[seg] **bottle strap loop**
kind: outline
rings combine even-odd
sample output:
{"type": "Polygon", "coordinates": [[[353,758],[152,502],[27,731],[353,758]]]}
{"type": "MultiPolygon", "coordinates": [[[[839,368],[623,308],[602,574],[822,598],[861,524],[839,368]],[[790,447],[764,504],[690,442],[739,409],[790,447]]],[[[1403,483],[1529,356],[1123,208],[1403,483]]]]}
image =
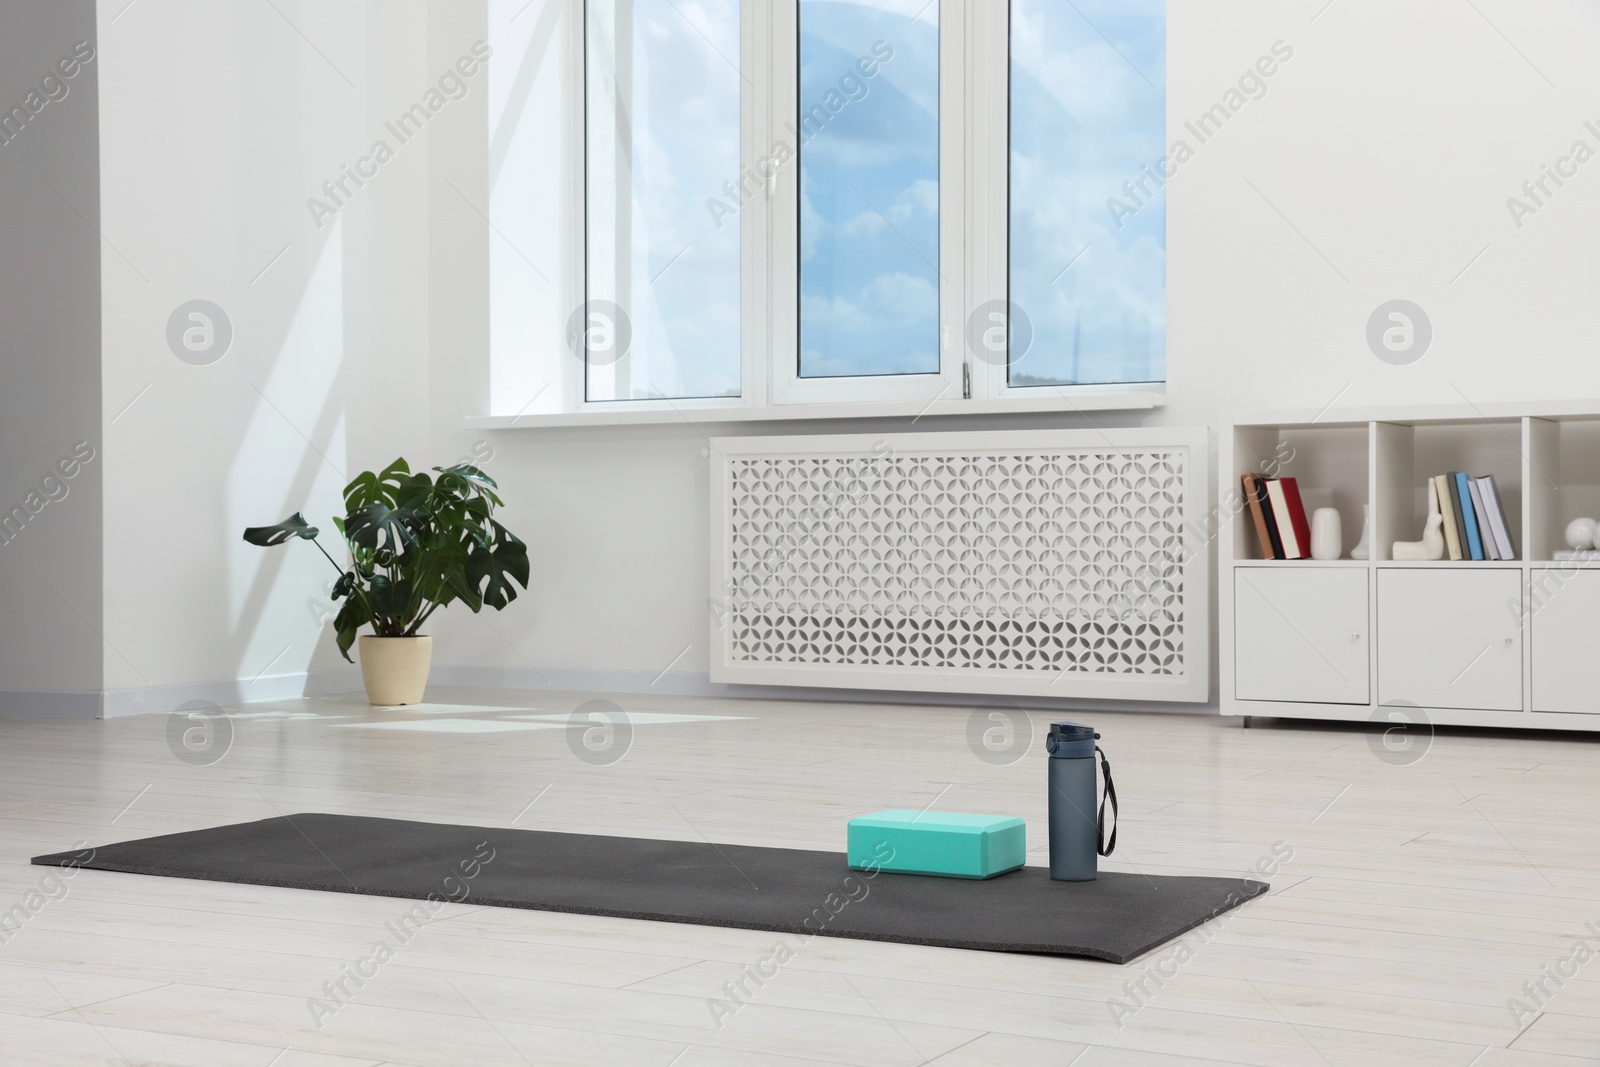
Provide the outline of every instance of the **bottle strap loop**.
{"type": "Polygon", "coordinates": [[[1120,822],[1117,797],[1108,760],[1100,746],[1096,743],[1095,752],[1099,755],[1101,768],[1105,782],[1105,792],[1099,806],[1097,824],[1097,850],[1099,856],[1110,856],[1115,849],[1118,827],[1120,822]],[[1109,840],[1106,836],[1106,805],[1108,801],[1111,806],[1113,820],[1109,840]]]}

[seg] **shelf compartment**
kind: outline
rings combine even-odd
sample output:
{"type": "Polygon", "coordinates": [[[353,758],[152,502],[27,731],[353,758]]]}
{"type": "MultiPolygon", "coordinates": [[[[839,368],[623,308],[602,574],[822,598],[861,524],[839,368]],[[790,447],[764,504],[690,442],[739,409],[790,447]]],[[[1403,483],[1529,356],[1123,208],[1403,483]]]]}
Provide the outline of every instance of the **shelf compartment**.
{"type": "MultiPolygon", "coordinates": [[[[1578,517],[1600,518],[1600,416],[1553,419],[1529,418],[1525,423],[1526,449],[1529,459],[1528,523],[1529,533],[1528,559],[1553,562],[1555,552],[1569,548],[1565,541],[1565,526],[1578,517]]],[[[1559,561],[1564,565],[1583,566],[1582,562],[1559,561]]]]}
{"type": "MultiPolygon", "coordinates": [[[[1231,544],[1231,558],[1236,561],[1263,561],[1255,529],[1239,480],[1249,472],[1270,477],[1295,477],[1309,520],[1318,507],[1334,507],[1340,512],[1345,557],[1360,539],[1363,522],[1363,506],[1369,503],[1369,424],[1362,422],[1308,426],[1272,425],[1238,426],[1234,429],[1233,470],[1223,473],[1229,480],[1220,496],[1234,516],[1231,544]]],[[[1333,561],[1274,561],[1280,563],[1333,561]]]]}
{"type": "MultiPolygon", "coordinates": [[[[1375,487],[1373,560],[1391,561],[1396,541],[1416,541],[1422,537],[1428,512],[1427,478],[1460,471],[1473,476],[1493,475],[1516,555],[1524,557],[1523,514],[1523,481],[1524,427],[1521,420],[1489,419],[1469,421],[1399,423],[1373,423],[1373,476],[1375,487]]],[[[1511,561],[1483,560],[1476,565],[1511,561]]]]}

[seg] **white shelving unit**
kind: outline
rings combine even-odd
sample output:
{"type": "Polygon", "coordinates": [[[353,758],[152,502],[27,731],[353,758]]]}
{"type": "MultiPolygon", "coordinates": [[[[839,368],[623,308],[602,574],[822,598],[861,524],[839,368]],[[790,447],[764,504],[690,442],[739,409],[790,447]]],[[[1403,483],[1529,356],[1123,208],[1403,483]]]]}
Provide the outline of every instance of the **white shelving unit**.
{"type": "Polygon", "coordinates": [[[1347,720],[1416,718],[1415,708],[1435,724],[1600,731],[1600,563],[1556,562],[1568,521],[1580,516],[1600,517],[1600,401],[1566,403],[1240,414],[1224,421],[1219,464],[1219,616],[1222,711],[1232,715],[1347,720]],[[1391,559],[1393,542],[1420,540],[1426,512],[1426,478],[1453,471],[1494,475],[1519,559],[1512,561],[1402,562],[1391,559]],[[1296,477],[1308,512],[1329,505],[1341,512],[1346,558],[1335,561],[1263,561],[1239,479],[1246,472],[1296,477]],[[1363,504],[1371,507],[1370,560],[1347,558],[1361,534],[1363,504]]]}

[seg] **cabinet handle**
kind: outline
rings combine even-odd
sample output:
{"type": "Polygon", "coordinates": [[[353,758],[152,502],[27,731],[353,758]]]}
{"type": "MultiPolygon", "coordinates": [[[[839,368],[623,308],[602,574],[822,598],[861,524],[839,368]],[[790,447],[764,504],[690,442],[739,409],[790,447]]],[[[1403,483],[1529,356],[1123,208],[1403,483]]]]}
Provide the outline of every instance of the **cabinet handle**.
{"type": "Polygon", "coordinates": [[[1508,646],[1512,645],[1514,642],[1514,637],[1509,637],[1509,636],[1504,639],[1504,644],[1508,646]]]}
{"type": "Polygon", "coordinates": [[[1359,633],[1353,633],[1351,636],[1352,641],[1359,641],[1362,635],[1359,633]]]}

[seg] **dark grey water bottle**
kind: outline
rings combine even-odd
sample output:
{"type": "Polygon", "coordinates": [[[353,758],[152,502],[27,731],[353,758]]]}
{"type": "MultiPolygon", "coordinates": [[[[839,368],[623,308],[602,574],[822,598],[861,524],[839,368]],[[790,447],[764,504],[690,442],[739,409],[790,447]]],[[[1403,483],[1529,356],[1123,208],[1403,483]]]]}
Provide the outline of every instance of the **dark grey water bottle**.
{"type": "Polygon", "coordinates": [[[1049,861],[1052,880],[1084,881],[1097,879],[1097,857],[1101,853],[1099,824],[1096,811],[1097,780],[1095,759],[1097,734],[1091,727],[1071,722],[1052,723],[1047,739],[1049,794],[1049,861]]]}

